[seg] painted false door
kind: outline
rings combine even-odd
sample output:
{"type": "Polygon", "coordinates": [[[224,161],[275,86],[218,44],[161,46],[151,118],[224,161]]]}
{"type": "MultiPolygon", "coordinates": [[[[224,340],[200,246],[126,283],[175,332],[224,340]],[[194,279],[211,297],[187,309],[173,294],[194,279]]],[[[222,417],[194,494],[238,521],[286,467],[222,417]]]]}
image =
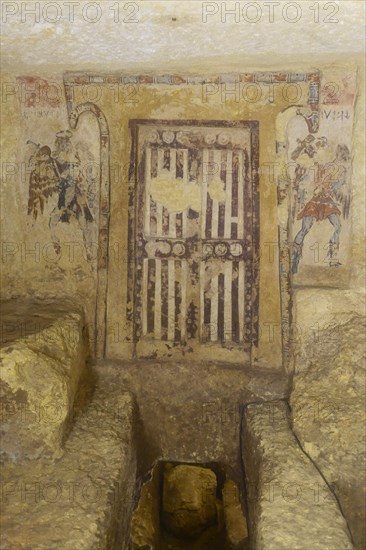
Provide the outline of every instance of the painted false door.
{"type": "Polygon", "coordinates": [[[257,270],[254,261],[257,243],[256,220],[256,195],[254,178],[257,146],[257,125],[253,123],[192,122],[135,121],[131,124],[134,130],[136,172],[131,189],[131,233],[134,243],[134,274],[132,278],[134,337],[144,343],[161,341],[167,343],[169,348],[208,344],[219,347],[249,349],[256,331],[255,321],[257,270]]]}

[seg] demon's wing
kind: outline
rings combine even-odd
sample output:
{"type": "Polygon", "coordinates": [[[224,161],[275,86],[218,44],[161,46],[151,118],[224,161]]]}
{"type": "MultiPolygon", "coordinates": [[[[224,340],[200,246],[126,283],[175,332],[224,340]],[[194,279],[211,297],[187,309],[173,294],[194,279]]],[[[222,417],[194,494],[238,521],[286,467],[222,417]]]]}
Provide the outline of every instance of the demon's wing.
{"type": "Polygon", "coordinates": [[[33,214],[33,218],[36,219],[39,213],[43,214],[44,210],[44,206],[50,196],[58,192],[60,178],[56,161],[52,158],[48,147],[42,147],[37,153],[34,159],[33,168],[30,175],[29,186],[28,215],[33,214]]]}
{"type": "Polygon", "coordinates": [[[349,216],[350,207],[351,199],[351,194],[350,190],[346,189],[340,189],[333,193],[333,195],[336,200],[341,206],[342,214],[343,214],[343,218],[347,219],[349,216]]]}
{"type": "Polygon", "coordinates": [[[333,178],[331,187],[332,191],[332,196],[337,202],[341,207],[342,214],[344,219],[348,219],[349,215],[351,199],[350,173],[346,166],[340,165],[336,171],[333,178]]]}

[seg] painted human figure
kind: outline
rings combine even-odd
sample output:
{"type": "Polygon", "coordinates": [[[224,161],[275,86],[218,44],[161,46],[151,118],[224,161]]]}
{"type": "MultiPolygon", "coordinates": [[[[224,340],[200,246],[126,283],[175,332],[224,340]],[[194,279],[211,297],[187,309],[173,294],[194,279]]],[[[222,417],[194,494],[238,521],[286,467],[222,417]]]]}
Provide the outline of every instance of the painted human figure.
{"type": "Polygon", "coordinates": [[[91,260],[90,247],[93,243],[93,223],[94,219],[90,208],[88,198],[92,194],[86,189],[88,174],[84,177],[82,169],[82,164],[78,153],[74,148],[71,141],[72,133],[68,130],[56,133],[55,150],[51,153],[50,147],[33,144],[37,147],[37,152],[31,159],[34,166],[30,176],[28,210],[28,214],[32,213],[35,220],[39,213],[43,214],[45,202],[54,194],[58,194],[57,204],[50,214],[49,225],[55,251],[60,252],[60,240],[57,234],[56,229],[59,223],[68,223],[74,218],[82,232],[87,258],[91,260]]]}
{"type": "Polygon", "coordinates": [[[339,203],[343,203],[343,215],[347,218],[349,206],[349,195],[343,189],[347,181],[347,171],[346,164],[350,157],[350,153],[347,145],[338,145],[336,151],[336,158],[331,162],[324,165],[315,164],[315,176],[316,186],[313,196],[300,212],[297,217],[298,220],[302,220],[302,226],[294,240],[294,251],[292,261],[292,272],[297,273],[299,262],[301,257],[304,240],[313,225],[314,221],[322,221],[327,219],[332,225],[334,230],[329,243],[328,254],[330,265],[339,265],[339,261],[335,261],[338,255],[341,227],[341,212],[339,203]]]}
{"type": "Polygon", "coordinates": [[[60,249],[59,239],[55,231],[56,226],[61,222],[69,223],[72,218],[76,219],[83,234],[83,239],[88,253],[88,246],[91,242],[91,233],[92,229],[91,224],[94,220],[87,201],[80,157],[75,151],[71,142],[71,131],[60,132],[56,135],[55,150],[52,155],[58,169],[59,177],[59,181],[58,188],[59,192],[58,203],[52,212],[50,217],[49,224],[56,251],[60,249]]]}

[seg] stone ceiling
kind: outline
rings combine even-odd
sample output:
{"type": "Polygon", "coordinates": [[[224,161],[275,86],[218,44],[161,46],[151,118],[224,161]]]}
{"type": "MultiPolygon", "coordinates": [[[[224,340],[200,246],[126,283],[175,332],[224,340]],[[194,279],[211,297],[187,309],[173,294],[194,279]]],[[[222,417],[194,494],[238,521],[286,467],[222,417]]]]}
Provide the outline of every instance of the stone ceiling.
{"type": "Polygon", "coordinates": [[[236,2],[236,14],[225,14],[225,10],[235,9],[235,2],[202,2],[198,0],[137,0],[133,2],[102,0],[93,3],[88,0],[24,2],[2,2],[2,68],[8,72],[27,72],[31,68],[33,73],[91,69],[142,71],[150,72],[179,70],[190,71],[217,68],[223,70],[241,66],[268,66],[289,61],[310,62],[315,53],[331,61],[334,56],[351,62],[350,53],[359,54],[364,50],[364,21],[365,5],[362,0],[343,0],[336,2],[312,2],[307,0],[270,2],[236,2]]]}

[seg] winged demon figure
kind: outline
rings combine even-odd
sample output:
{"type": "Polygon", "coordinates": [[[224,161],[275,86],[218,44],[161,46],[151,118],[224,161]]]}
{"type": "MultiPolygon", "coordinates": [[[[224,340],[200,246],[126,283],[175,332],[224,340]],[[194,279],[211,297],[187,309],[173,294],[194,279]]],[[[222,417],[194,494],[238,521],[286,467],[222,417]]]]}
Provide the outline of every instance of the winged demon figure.
{"type": "Polygon", "coordinates": [[[82,231],[84,244],[88,255],[90,251],[88,249],[92,241],[92,225],[94,218],[89,203],[93,193],[87,187],[86,178],[83,173],[82,165],[78,151],[75,150],[71,141],[72,133],[68,130],[56,133],[55,149],[52,153],[48,146],[37,145],[37,150],[31,159],[33,166],[30,176],[29,187],[28,215],[32,215],[35,221],[39,214],[43,214],[45,205],[49,198],[58,194],[57,204],[50,214],[49,225],[56,253],[60,251],[60,242],[55,230],[59,223],[68,223],[74,218],[82,231]]]}

